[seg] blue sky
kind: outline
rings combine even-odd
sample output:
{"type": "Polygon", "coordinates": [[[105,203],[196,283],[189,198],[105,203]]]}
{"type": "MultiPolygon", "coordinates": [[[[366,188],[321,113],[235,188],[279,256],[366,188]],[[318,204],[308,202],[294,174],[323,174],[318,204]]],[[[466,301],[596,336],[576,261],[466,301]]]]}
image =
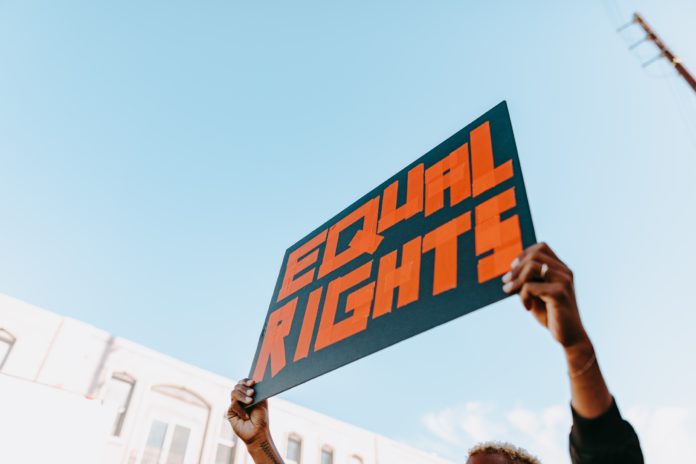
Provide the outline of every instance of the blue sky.
{"type": "MultiPolygon", "coordinates": [[[[231,377],[246,376],[285,249],[359,197],[503,99],[508,101],[538,237],[549,242],[575,271],[579,303],[612,391],[636,420],[655,460],[664,458],[677,434],[660,438],[655,431],[666,427],[696,434],[696,376],[690,368],[696,348],[693,285],[696,148],[696,98],[664,62],[642,70],[640,63],[656,54],[651,45],[628,51],[639,30],[614,31],[635,9],[642,12],[691,69],[696,69],[696,4],[691,1],[517,2],[395,1],[373,2],[134,2],[2,0],[0,8],[0,292],[84,321],[191,363],[231,377]]],[[[568,389],[560,350],[514,299],[508,299],[386,350],[283,394],[287,399],[378,432],[452,456],[482,435],[495,432],[528,445],[551,459],[559,449],[522,433],[533,423],[548,428],[549,441],[565,440],[568,389]]]]}

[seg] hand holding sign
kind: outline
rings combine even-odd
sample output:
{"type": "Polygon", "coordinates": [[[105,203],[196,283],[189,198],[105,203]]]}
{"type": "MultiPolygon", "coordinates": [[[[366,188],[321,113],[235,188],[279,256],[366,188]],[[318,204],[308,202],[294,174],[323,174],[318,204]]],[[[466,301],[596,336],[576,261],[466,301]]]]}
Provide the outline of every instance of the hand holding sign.
{"type": "Polygon", "coordinates": [[[505,297],[497,279],[508,271],[510,263],[524,248],[536,242],[507,107],[502,103],[378,187],[288,250],[276,287],[251,371],[251,376],[257,383],[255,401],[259,401],[312,378],[505,297]]]}
{"type": "Polygon", "coordinates": [[[250,404],[255,393],[254,387],[255,383],[252,379],[244,379],[238,382],[231,394],[231,404],[227,413],[227,417],[234,432],[245,444],[248,451],[255,463],[263,463],[282,464],[283,461],[272,439],[269,427],[269,416],[267,400],[259,402],[247,411],[244,406],[250,404]]]}
{"type": "MultiPolygon", "coordinates": [[[[644,463],[638,438],[630,424],[623,419],[600,371],[592,344],[582,324],[575,297],[572,272],[545,243],[529,246],[512,262],[510,271],[504,274],[499,284],[507,294],[518,293],[524,305],[564,348],[570,381],[574,422],[570,435],[570,452],[574,462],[580,456],[592,460],[609,454],[621,462],[644,463]]],[[[267,428],[268,413],[265,400],[250,407],[247,422],[260,408],[266,427],[250,427],[255,431],[249,435],[247,428],[240,427],[240,418],[246,415],[241,405],[251,403],[255,391],[248,388],[255,382],[246,379],[235,387],[230,415],[235,432],[244,440],[255,463],[283,463],[267,428]]],[[[474,447],[470,452],[467,463],[509,461],[510,453],[526,462],[536,462],[535,458],[513,446],[484,443],[474,447]]]]}
{"type": "Polygon", "coordinates": [[[584,341],[588,338],[583,327],[575,298],[572,272],[556,255],[546,243],[539,243],[528,248],[513,262],[511,271],[505,274],[502,279],[504,283],[503,290],[507,293],[519,293],[523,304],[563,347],[568,347],[584,341]]]}

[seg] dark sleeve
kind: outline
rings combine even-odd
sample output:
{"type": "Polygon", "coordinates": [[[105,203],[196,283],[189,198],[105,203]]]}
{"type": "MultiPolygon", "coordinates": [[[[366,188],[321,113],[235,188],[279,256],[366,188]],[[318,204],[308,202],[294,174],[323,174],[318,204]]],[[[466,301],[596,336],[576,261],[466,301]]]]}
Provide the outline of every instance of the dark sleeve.
{"type": "Polygon", "coordinates": [[[572,410],[573,424],[570,435],[570,451],[572,462],[576,464],[643,464],[644,462],[639,440],[632,426],[622,417],[614,399],[610,408],[602,415],[593,419],[587,419],[578,415],[575,410],[572,410]]]}

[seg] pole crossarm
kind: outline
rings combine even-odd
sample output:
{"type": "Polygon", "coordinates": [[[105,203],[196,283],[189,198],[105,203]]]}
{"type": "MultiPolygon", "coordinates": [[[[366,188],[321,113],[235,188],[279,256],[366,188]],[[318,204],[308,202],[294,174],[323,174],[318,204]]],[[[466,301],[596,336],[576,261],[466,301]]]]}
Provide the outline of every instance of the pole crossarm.
{"type": "MultiPolygon", "coordinates": [[[[643,64],[644,68],[653,62],[663,57],[667,59],[675,68],[679,74],[683,77],[695,93],[696,91],[696,80],[684,65],[679,57],[675,56],[673,53],[640,14],[636,12],[634,15],[634,23],[636,23],[642,27],[646,34],[646,38],[643,40],[650,40],[657,46],[660,51],[660,55],[643,64]]],[[[631,48],[633,48],[643,41],[633,45],[631,48]]]]}

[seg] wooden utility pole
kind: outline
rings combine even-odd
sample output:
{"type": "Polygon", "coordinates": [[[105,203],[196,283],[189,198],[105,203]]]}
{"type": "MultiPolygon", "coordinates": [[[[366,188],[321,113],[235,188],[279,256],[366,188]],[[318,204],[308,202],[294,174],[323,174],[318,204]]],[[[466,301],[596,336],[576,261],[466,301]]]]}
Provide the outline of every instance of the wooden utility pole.
{"type": "Polygon", "coordinates": [[[651,41],[660,49],[660,55],[644,64],[644,67],[656,60],[663,57],[670,61],[677,71],[686,81],[696,93],[696,80],[686,68],[678,57],[674,55],[670,49],[665,44],[662,40],[646,22],[640,14],[636,12],[634,15],[633,23],[636,23],[642,27],[646,34],[646,38],[639,43],[643,42],[645,40],[651,41]]]}

